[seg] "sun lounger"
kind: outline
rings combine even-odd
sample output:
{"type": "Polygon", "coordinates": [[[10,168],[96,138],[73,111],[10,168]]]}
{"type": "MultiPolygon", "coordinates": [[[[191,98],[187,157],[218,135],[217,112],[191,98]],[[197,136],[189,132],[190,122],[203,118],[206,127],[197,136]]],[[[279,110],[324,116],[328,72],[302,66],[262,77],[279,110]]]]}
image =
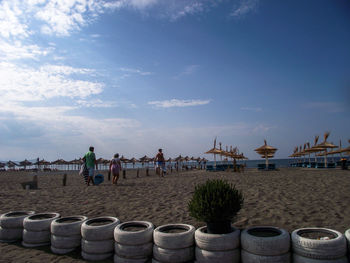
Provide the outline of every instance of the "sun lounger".
{"type": "Polygon", "coordinates": [[[316,166],[316,168],[325,168],[325,164],[323,163],[317,163],[316,166]]]}

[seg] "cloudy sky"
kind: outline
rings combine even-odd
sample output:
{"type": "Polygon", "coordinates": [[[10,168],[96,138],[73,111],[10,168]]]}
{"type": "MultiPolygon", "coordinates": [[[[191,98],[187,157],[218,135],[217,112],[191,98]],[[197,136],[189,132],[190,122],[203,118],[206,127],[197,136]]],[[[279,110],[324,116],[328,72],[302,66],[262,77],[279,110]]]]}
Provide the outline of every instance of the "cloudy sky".
{"type": "Polygon", "coordinates": [[[116,151],[127,157],[153,156],[161,146],[167,158],[180,155],[207,156],[202,153],[211,148],[215,137],[225,146],[236,146],[251,159],[259,158],[253,150],[267,140],[269,144],[279,148],[276,157],[287,157],[296,145],[300,145],[327,131],[332,132],[329,140],[338,144],[340,138],[347,147],[350,128],[350,2],[346,0],[273,0],[267,1],[257,0],[7,0],[1,0],[0,8],[0,160],[18,160],[40,158],[51,160],[62,158],[69,160],[83,155],[91,144],[95,146],[97,157],[110,158],[116,151]]]}

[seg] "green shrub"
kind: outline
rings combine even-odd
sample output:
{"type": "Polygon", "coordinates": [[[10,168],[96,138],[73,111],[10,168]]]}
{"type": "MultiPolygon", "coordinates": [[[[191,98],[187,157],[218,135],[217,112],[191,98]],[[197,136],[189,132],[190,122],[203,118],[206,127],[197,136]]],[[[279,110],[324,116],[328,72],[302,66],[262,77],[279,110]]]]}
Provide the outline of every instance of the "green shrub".
{"type": "Polygon", "coordinates": [[[231,221],[235,217],[237,213],[241,208],[243,204],[244,199],[241,192],[233,186],[224,180],[215,179],[213,180],[209,180],[204,184],[196,186],[194,193],[192,198],[188,204],[190,215],[200,221],[209,222],[216,222],[231,221]]]}

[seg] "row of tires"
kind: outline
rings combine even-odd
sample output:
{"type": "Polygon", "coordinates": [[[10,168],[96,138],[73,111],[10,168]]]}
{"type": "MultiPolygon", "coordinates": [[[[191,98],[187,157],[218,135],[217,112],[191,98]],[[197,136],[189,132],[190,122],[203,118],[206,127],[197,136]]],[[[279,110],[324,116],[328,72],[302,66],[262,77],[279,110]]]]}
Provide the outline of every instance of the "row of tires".
{"type": "Polygon", "coordinates": [[[0,242],[14,242],[22,240],[22,245],[26,247],[51,246],[51,251],[56,254],[66,254],[81,247],[81,255],[85,260],[94,261],[103,260],[114,256],[114,262],[121,263],[128,262],[132,263],[151,262],[178,263],[190,262],[209,263],[241,262],[246,263],[272,262],[277,263],[321,263],[325,262],[334,263],[342,263],[349,262],[346,256],[347,252],[347,239],[350,245],[350,229],[343,234],[337,231],[323,228],[308,228],[298,229],[289,234],[286,230],[274,227],[252,227],[241,231],[232,227],[232,232],[227,234],[208,234],[205,226],[196,230],[193,226],[185,224],[169,224],[155,228],[152,223],[144,221],[133,221],[121,223],[119,219],[114,217],[101,217],[89,219],[84,216],[61,217],[58,213],[36,213],[33,211],[16,211],[0,215],[0,242]]]}

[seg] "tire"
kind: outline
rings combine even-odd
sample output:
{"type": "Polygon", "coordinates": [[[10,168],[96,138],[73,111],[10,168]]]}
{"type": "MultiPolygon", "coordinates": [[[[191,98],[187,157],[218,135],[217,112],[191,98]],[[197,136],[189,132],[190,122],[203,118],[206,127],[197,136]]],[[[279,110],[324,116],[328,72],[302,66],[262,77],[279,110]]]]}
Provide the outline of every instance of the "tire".
{"type": "Polygon", "coordinates": [[[114,263],[144,263],[149,261],[149,258],[148,257],[144,258],[135,259],[125,258],[119,256],[115,254],[114,257],[114,263]]]}
{"type": "Polygon", "coordinates": [[[337,259],[324,259],[326,260],[318,259],[313,259],[305,257],[299,255],[294,253],[293,256],[293,263],[345,263],[349,262],[347,258],[346,257],[342,257],[337,259]]]}
{"type": "Polygon", "coordinates": [[[115,252],[117,255],[127,259],[133,259],[146,258],[151,256],[152,254],[153,248],[153,244],[154,243],[150,242],[145,244],[132,246],[116,243],[114,244],[114,248],[115,252]]]}
{"type": "Polygon", "coordinates": [[[248,252],[256,255],[267,256],[275,256],[284,254],[290,251],[290,234],[285,230],[280,228],[269,226],[259,226],[255,227],[251,227],[242,231],[241,236],[241,248],[248,252]],[[270,231],[275,232],[278,236],[266,237],[261,237],[253,235],[252,232],[257,230],[264,231],[270,231]]]}
{"type": "Polygon", "coordinates": [[[50,241],[51,235],[50,231],[30,231],[25,229],[24,231],[23,229],[23,242],[27,243],[28,244],[39,244],[46,243],[50,244],[50,241]]]}
{"type": "Polygon", "coordinates": [[[97,254],[93,254],[87,253],[83,251],[81,251],[81,255],[83,258],[84,259],[88,261],[99,261],[107,259],[113,256],[113,255],[112,251],[111,253],[97,254]]]}
{"type": "Polygon", "coordinates": [[[77,248],[66,248],[68,249],[57,248],[52,245],[51,244],[51,249],[52,253],[62,255],[67,254],[75,250],[77,248]]]}
{"type": "Polygon", "coordinates": [[[240,230],[233,228],[232,228],[234,231],[230,233],[226,234],[210,234],[206,233],[206,226],[198,228],[195,232],[195,238],[196,246],[202,249],[212,251],[221,251],[232,250],[238,248],[240,245],[240,230]]]}
{"type": "Polygon", "coordinates": [[[238,249],[223,251],[210,251],[198,248],[197,246],[195,249],[195,254],[196,262],[201,263],[239,263],[240,261],[240,250],[238,249]]]}
{"type": "Polygon", "coordinates": [[[346,240],[344,235],[338,231],[324,228],[303,228],[292,231],[292,244],[293,252],[301,256],[314,259],[336,259],[344,257],[346,254],[346,240]],[[301,237],[300,234],[307,233],[310,232],[322,232],[328,234],[334,235],[335,237],[334,239],[326,240],[319,240],[301,237]]]}
{"type": "Polygon", "coordinates": [[[348,253],[350,253],[350,229],[346,230],[345,234],[344,234],[347,241],[348,253]]]}
{"type": "Polygon", "coordinates": [[[0,227],[0,242],[15,242],[19,240],[22,240],[23,234],[23,228],[4,228],[0,227]]]}
{"type": "Polygon", "coordinates": [[[128,245],[139,245],[148,243],[153,241],[153,236],[154,226],[152,223],[144,221],[129,221],[131,222],[127,222],[117,225],[114,231],[114,237],[115,241],[121,244],[128,245]],[[130,227],[133,226],[141,226],[146,228],[140,231],[126,231],[125,228],[130,227]]]}
{"type": "Polygon", "coordinates": [[[29,248],[40,247],[45,246],[49,246],[50,244],[50,242],[38,243],[33,244],[35,243],[27,243],[23,241],[21,242],[22,246],[29,248]]]}
{"type": "Polygon", "coordinates": [[[91,241],[83,239],[81,241],[81,248],[85,253],[94,254],[103,254],[110,253],[114,252],[114,240],[112,239],[108,240],[92,241],[91,241]]]}
{"type": "Polygon", "coordinates": [[[113,217],[99,217],[91,219],[90,219],[84,222],[81,226],[81,233],[82,237],[86,240],[93,241],[97,241],[114,239],[114,229],[120,222],[121,221],[117,218],[113,217]],[[95,226],[90,224],[96,223],[100,223],[98,222],[109,222],[109,223],[102,225],[95,226]]]}
{"type": "Polygon", "coordinates": [[[31,231],[45,231],[49,230],[50,232],[50,226],[52,221],[60,217],[60,213],[38,213],[40,214],[36,214],[26,217],[23,221],[23,225],[24,229],[31,231]]]}
{"type": "Polygon", "coordinates": [[[157,260],[161,262],[172,263],[180,263],[184,262],[193,261],[194,259],[194,247],[189,247],[178,249],[170,249],[162,248],[154,244],[153,249],[153,257],[157,260]]]}
{"type": "Polygon", "coordinates": [[[242,249],[241,252],[241,259],[242,263],[263,263],[267,262],[272,263],[291,263],[291,256],[290,252],[280,255],[268,256],[257,255],[252,253],[250,253],[242,249]]]}
{"type": "Polygon", "coordinates": [[[79,247],[81,244],[81,236],[79,235],[75,235],[70,237],[66,237],[53,235],[51,233],[51,245],[59,249],[69,249],[79,247]]]}
{"type": "Polygon", "coordinates": [[[153,233],[154,244],[161,248],[170,249],[177,249],[191,247],[194,245],[194,236],[195,230],[194,226],[186,224],[169,224],[160,226],[155,229],[153,233]],[[169,233],[163,232],[172,229],[178,229],[185,230],[184,232],[176,233],[169,233]]]}
{"type": "Polygon", "coordinates": [[[60,218],[53,220],[50,227],[52,235],[53,234],[59,236],[65,237],[69,237],[73,235],[80,235],[81,237],[81,226],[83,222],[87,220],[87,216],[69,216],[71,217],[66,217],[60,218]],[[75,221],[73,222],[68,222],[70,221],[75,221]]]}
{"type": "Polygon", "coordinates": [[[25,217],[32,215],[36,212],[32,211],[11,211],[0,216],[0,226],[3,228],[8,228],[12,229],[12,228],[16,229],[21,228],[23,229],[23,221],[25,217]]]}

